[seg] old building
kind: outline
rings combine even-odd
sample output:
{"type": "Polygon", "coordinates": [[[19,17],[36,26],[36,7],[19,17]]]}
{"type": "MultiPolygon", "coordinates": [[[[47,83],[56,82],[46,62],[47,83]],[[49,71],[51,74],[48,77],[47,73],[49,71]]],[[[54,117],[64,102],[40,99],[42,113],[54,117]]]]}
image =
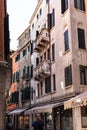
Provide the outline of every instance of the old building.
{"type": "Polygon", "coordinates": [[[21,129],[24,128],[29,127],[29,116],[27,116],[20,113],[23,112],[29,107],[31,103],[30,98],[31,95],[30,94],[31,89],[30,85],[31,71],[30,73],[31,69],[31,65],[30,52],[31,45],[30,36],[29,27],[19,36],[18,41],[18,48],[16,52],[12,54],[11,59],[12,57],[12,81],[11,86],[9,92],[10,93],[7,100],[7,110],[14,110],[12,111],[7,115],[10,116],[11,116],[11,118],[14,123],[14,129],[17,128],[21,129]]]}
{"type": "MultiPolygon", "coordinates": [[[[86,114],[87,106],[87,96],[85,96],[86,100],[81,96],[85,94],[80,95],[80,100],[76,101],[81,103],[72,102],[74,97],[83,92],[87,90],[87,33],[86,35],[87,27],[87,0],[60,0],[56,1],[52,0],[39,0],[36,8],[30,20],[29,25],[29,32],[30,38],[29,43],[25,41],[26,37],[26,29],[19,38],[19,45],[18,49],[22,52],[23,50],[23,55],[20,59],[18,63],[19,64],[18,69],[22,70],[22,68],[25,75],[26,74],[28,68],[26,67],[30,66],[30,77],[29,82],[25,82],[26,76],[24,75],[22,78],[22,86],[20,83],[20,88],[23,87],[23,90],[28,84],[30,87],[30,99],[28,102],[29,109],[23,112],[23,114],[30,118],[30,123],[29,127],[31,128],[31,123],[34,119],[35,113],[40,113],[45,123],[45,129],[48,130],[68,130],[66,129],[73,130],[82,130],[87,129],[87,123],[86,125],[87,117],[87,112],[86,114]],[[25,58],[26,52],[26,47],[30,44],[30,56],[25,58]],[[78,124],[75,123],[78,118],[78,124]],[[79,101],[82,99],[82,102],[79,101]],[[81,116],[82,113],[82,118],[81,116]]],[[[22,107],[26,106],[26,103],[20,102],[22,107]]],[[[75,98],[78,99],[78,97],[75,98]]]]}
{"type": "Polygon", "coordinates": [[[9,88],[10,84],[10,69],[9,69],[7,60],[9,57],[8,58],[9,52],[9,19],[6,9],[6,1],[4,0],[0,0],[0,130],[4,130],[5,126],[4,122],[5,120],[5,95],[7,92],[9,88]]]}

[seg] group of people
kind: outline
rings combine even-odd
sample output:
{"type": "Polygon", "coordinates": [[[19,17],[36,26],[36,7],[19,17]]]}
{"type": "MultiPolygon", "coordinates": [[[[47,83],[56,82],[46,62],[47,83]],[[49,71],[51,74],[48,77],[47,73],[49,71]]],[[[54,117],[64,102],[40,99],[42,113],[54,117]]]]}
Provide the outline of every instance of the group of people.
{"type": "MultiPolygon", "coordinates": [[[[44,123],[41,119],[40,114],[36,114],[35,116],[35,120],[32,124],[32,126],[31,130],[44,130],[44,123]]],[[[10,120],[7,125],[6,128],[6,130],[13,130],[13,124],[11,120],[10,120]]]]}

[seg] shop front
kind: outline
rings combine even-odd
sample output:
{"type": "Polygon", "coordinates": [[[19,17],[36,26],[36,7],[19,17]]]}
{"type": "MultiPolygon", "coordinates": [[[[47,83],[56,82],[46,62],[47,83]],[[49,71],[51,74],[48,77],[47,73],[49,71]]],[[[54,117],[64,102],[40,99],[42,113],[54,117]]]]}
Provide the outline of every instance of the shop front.
{"type": "Polygon", "coordinates": [[[63,105],[61,106],[55,107],[53,110],[53,120],[54,118],[53,123],[53,125],[54,127],[53,126],[54,130],[73,130],[73,124],[72,111],[71,109],[65,110],[64,111],[64,106],[63,105]]]}
{"type": "MultiPolygon", "coordinates": [[[[32,123],[35,120],[35,114],[39,113],[39,114],[41,114],[41,119],[44,121],[45,130],[53,130],[53,118],[52,117],[54,115],[52,114],[52,109],[56,104],[49,104],[50,105],[38,106],[28,110],[29,110],[25,111],[25,113],[23,113],[28,116],[29,115],[30,116],[30,123],[29,123],[30,129],[31,129],[32,126],[32,123]]],[[[58,104],[58,103],[57,103],[58,104]]]]}
{"type": "Polygon", "coordinates": [[[72,125],[73,123],[73,130],[87,130],[87,91],[83,93],[65,102],[64,103],[64,109],[65,111],[70,110],[72,111],[73,121],[72,125]]]}
{"type": "Polygon", "coordinates": [[[13,128],[14,130],[17,129],[24,130],[22,129],[28,130],[29,128],[29,117],[24,115],[24,111],[28,108],[19,108],[15,109],[7,114],[11,116],[12,116],[13,124],[13,128]]]}

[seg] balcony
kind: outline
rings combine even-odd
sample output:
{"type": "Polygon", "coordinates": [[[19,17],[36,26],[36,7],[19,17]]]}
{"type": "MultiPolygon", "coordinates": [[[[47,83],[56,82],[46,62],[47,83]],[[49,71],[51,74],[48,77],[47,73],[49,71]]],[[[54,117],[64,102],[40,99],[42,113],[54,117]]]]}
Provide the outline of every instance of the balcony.
{"type": "Polygon", "coordinates": [[[36,44],[34,49],[35,51],[40,53],[48,44],[49,42],[49,36],[48,32],[46,28],[42,28],[41,31],[36,38],[35,42],[36,44]]]}
{"type": "Polygon", "coordinates": [[[23,80],[30,81],[31,77],[30,74],[26,74],[28,73],[24,74],[23,74],[22,78],[23,80]]]}
{"type": "Polygon", "coordinates": [[[44,61],[42,62],[36,67],[34,73],[35,71],[34,75],[34,79],[38,81],[42,80],[47,77],[50,76],[50,62],[48,61],[44,61]]]}

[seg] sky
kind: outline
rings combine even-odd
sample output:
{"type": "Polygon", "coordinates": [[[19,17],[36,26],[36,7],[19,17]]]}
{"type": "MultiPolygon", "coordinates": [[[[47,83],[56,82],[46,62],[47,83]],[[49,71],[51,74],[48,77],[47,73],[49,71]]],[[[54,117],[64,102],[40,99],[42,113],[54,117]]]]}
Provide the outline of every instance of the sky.
{"type": "Polygon", "coordinates": [[[9,15],[9,22],[10,38],[10,49],[15,50],[17,49],[18,41],[17,39],[28,26],[29,25],[29,21],[34,11],[37,4],[37,0],[7,0],[7,11],[9,15]]]}

